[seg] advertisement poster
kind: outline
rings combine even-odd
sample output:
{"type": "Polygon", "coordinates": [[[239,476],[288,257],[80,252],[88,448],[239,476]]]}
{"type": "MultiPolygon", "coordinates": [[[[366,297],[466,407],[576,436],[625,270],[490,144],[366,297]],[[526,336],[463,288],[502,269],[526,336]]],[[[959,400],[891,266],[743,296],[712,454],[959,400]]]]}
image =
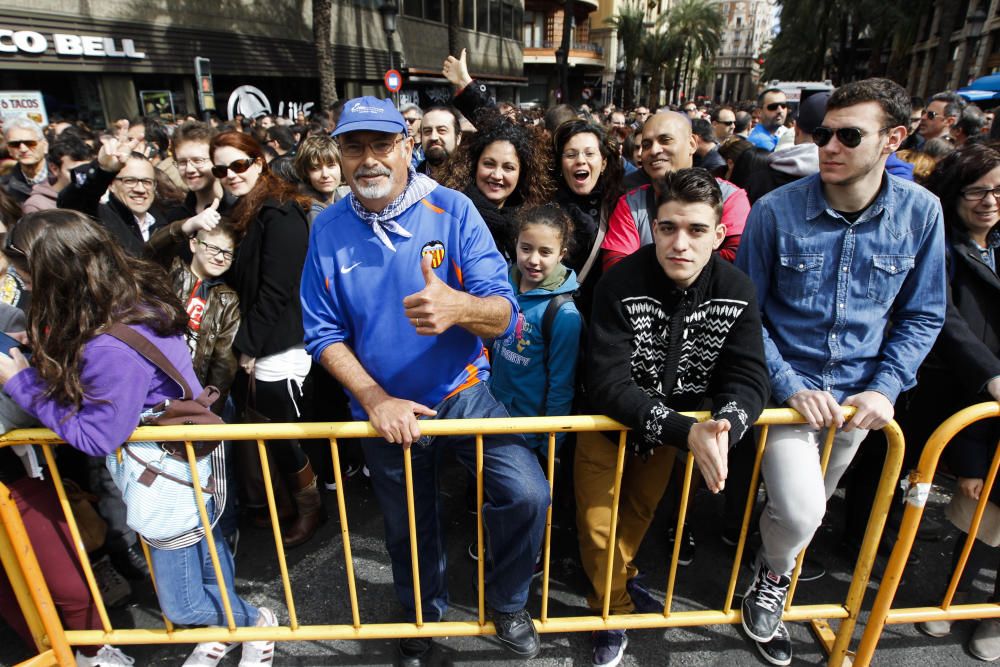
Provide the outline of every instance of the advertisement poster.
{"type": "Polygon", "coordinates": [[[21,117],[27,117],[44,127],[48,126],[48,118],[42,96],[41,91],[0,91],[0,118],[6,120],[21,117]]]}

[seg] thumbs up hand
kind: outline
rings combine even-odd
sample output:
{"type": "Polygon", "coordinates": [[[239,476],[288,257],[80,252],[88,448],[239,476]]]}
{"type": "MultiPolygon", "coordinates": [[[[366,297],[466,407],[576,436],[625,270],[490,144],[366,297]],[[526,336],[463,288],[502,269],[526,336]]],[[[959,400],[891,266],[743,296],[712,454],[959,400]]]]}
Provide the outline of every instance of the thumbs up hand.
{"type": "Polygon", "coordinates": [[[443,76],[457,88],[462,89],[473,81],[468,71],[466,49],[463,48],[458,59],[451,55],[447,56],[443,64],[442,71],[443,76]]]}
{"type": "Polygon", "coordinates": [[[211,205],[198,214],[186,220],[182,225],[182,231],[187,235],[192,235],[202,230],[207,231],[212,231],[218,224],[221,217],[217,210],[220,203],[220,198],[215,198],[211,205]]]}
{"type": "Polygon", "coordinates": [[[403,303],[405,314],[420,335],[439,335],[461,320],[463,309],[465,304],[464,293],[454,290],[438,277],[432,267],[432,255],[428,253],[422,256],[421,269],[425,284],[423,289],[404,298],[403,303]]]}

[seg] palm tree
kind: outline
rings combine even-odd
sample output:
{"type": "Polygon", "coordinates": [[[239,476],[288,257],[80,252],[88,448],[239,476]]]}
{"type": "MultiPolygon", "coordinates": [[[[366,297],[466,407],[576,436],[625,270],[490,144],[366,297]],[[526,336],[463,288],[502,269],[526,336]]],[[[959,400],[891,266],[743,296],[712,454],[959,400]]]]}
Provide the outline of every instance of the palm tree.
{"type": "Polygon", "coordinates": [[[312,0],[313,27],[314,39],[318,63],[320,86],[320,104],[324,111],[337,100],[333,52],[333,47],[331,39],[332,23],[332,0],[312,0]]]}
{"type": "Polygon", "coordinates": [[[666,24],[671,40],[680,47],[677,54],[673,89],[676,93],[681,86],[689,97],[689,80],[694,72],[694,62],[698,59],[709,59],[719,50],[725,21],[721,13],[707,0],[683,0],[658,19],[658,25],[666,24]]]}
{"type": "Polygon", "coordinates": [[[628,0],[619,9],[615,16],[609,18],[606,22],[617,30],[618,36],[621,43],[624,56],[624,106],[627,110],[635,106],[634,86],[636,65],[641,54],[642,40],[645,28],[645,7],[642,0],[628,0]]]}
{"type": "Polygon", "coordinates": [[[664,79],[678,50],[679,46],[668,33],[660,31],[647,33],[643,39],[641,49],[641,61],[645,70],[651,74],[649,97],[647,104],[651,109],[660,106],[660,93],[663,87],[664,79]]]}

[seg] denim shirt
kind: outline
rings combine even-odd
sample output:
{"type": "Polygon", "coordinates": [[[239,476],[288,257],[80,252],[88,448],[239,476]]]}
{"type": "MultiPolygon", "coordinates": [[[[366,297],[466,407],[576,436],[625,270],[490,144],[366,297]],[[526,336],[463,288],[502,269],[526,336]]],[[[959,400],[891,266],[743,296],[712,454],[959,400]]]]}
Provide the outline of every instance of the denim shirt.
{"type": "Polygon", "coordinates": [[[942,211],[937,198],[921,187],[886,173],[876,201],[852,224],[831,208],[825,200],[819,173],[775,190],[752,206],[735,263],[751,277],[757,289],[764,328],[765,349],[774,400],[781,404],[800,390],[815,389],[829,391],[839,403],[852,394],[867,390],[878,391],[894,403],[899,393],[915,384],[916,371],[931,348],[944,322],[946,277],[942,211]]]}

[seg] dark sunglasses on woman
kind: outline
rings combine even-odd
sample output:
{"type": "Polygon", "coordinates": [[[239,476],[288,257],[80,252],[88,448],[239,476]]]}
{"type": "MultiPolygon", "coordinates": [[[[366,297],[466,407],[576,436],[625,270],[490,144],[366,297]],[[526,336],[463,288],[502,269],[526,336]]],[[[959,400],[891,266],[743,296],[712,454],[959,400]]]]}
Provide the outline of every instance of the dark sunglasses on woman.
{"type": "Polygon", "coordinates": [[[240,174],[245,172],[257,161],[252,158],[245,158],[232,161],[227,165],[220,164],[212,166],[211,173],[217,178],[224,178],[230,170],[235,174],[240,174]]]}

